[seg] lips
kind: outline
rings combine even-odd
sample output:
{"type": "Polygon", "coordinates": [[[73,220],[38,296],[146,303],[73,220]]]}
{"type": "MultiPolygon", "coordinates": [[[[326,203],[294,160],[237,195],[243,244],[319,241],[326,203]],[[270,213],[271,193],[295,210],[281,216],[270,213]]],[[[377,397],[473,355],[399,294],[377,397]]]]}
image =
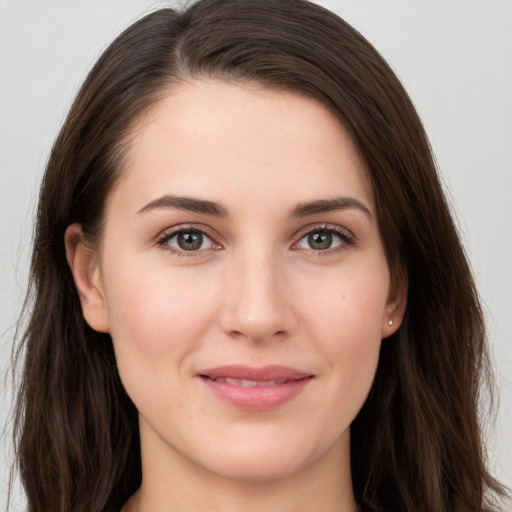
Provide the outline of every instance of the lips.
{"type": "Polygon", "coordinates": [[[210,391],[218,398],[234,407],[247,410],[258,411],[276,408],[290,401],[302,392],[313,378],[313,375],[289,367],[274,365],[256,368],[240,365],[227,365],[200,371],[198,375],[210,391]]]}
{"type": "Polygon", "coordinates": [[[268,387],[273,386],[287,382],[287,380],[272,380],[260,381],[244,379],[238,379],[227,377],[221,377],[212,379],[216,382],[226,382],[226,383],[243,387],[255,387],[253,386],[268,387]]]}

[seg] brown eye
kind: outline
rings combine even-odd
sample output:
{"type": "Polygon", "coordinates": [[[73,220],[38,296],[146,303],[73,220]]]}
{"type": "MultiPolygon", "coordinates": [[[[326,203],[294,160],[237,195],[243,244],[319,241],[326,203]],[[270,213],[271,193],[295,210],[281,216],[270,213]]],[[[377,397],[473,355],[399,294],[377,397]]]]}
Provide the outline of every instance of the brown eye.
{"type": "Polygon", "coordinates": [[[332,233],[324,231],[312,233],[307,236],[308,243],[311,248],[317,250],[325,250],[330,248],[333,241],[333,237],[332,233]]]}
{"type": "Polygon", "coordinates": [[[183,230],[174,233],[166,237],[161,243],[169,246],[176,251],[183,251],[192,252],[212,248],[213,244],[212,240],[203,232],[196,230],[183,230]]]}
{"type": "Polygon", "coordinates": [[[200,249],[203,242],[203,236],[201,233],[193,232],[184,232],[186,233],[181,233],[177,235],[177,242],[180,248],[184,250],[196,250],[200,249]]]}
{"type": "Polygon", "coordinates": [[[350,245],[353,241],[349,234],[337,227],[321,228],[315,229],[304,235],[299,241],[296,248],[317,251],[327,251],[347,244],[350,245]]]}

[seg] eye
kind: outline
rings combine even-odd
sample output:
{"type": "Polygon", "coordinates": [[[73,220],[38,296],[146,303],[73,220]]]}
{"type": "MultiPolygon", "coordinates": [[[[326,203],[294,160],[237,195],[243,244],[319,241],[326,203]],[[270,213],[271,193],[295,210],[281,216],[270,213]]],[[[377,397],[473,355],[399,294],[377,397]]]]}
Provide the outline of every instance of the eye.
{"type": "Polygon", "coordinates": [[[157,243],[174,252],[195,252],[203,250],[211,249],[214,245],[213,241],[207,234],[202,231],[197,229],[188,228],[175,231],[164,233],[157,243]]]}
{"type": "Polygon", "coordinates": [[[320,228],[317,228],[306,233],[299,241],[296,245],[297,248],[302,249],[311,250],[319,252],[327,251],[338,248],[347,244],[353,244],[354,242],[353,237],[348,233],[340,228],[334,227],[324,227],[320,228]]]}

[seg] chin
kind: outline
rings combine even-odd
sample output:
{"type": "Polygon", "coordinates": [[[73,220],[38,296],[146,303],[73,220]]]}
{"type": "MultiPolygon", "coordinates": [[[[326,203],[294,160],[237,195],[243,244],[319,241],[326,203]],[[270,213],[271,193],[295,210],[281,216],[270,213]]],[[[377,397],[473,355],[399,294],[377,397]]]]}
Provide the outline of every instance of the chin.
{"type": "Polygon", "coordinates": [[[228,446],[217,446],[214,453],[209,450],[202,453],[203,458],[202,465],[210,472],[224,478],[235,481],[256,482],[265,482],[281,480],[305,471],[314,466],[330,452],[336,457],[342,457],[333,446],[318,444],[309,446],[305,439],[299,437],[288,439],[252,439],[252,442],[235,442],[228,446]]]}
{"type": "Polygon", "coordinates": [[[284,479],[301,471],[308,465],[306,461],[295,460],[282,453],[274,454],[271,458],[265,453],[254,456],[248,456],[242,457],[239,453],[234,460],[229,460],[225,459],[220,465],[215,464],[210,471],[226,479],[251,483],[276,481],[284,479]]]}

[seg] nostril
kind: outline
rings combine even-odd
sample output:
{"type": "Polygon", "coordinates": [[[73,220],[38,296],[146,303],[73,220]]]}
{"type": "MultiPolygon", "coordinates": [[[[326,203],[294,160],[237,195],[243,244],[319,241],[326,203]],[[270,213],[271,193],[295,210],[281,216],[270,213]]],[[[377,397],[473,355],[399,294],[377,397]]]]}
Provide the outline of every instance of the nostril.
{"type": "Polygon", "coordinates": [[[260,333],[244,333],[243,331],[235,330],[231,330],[229,333],[230,336],[234,338],[244,338],[246,337],[250,339],[257,340],[269,339],[268,340],[279,338],[286,338],[288,331],[284,330],[280,330],[276,331],[269,335],[264,335],[260,333]]]}

